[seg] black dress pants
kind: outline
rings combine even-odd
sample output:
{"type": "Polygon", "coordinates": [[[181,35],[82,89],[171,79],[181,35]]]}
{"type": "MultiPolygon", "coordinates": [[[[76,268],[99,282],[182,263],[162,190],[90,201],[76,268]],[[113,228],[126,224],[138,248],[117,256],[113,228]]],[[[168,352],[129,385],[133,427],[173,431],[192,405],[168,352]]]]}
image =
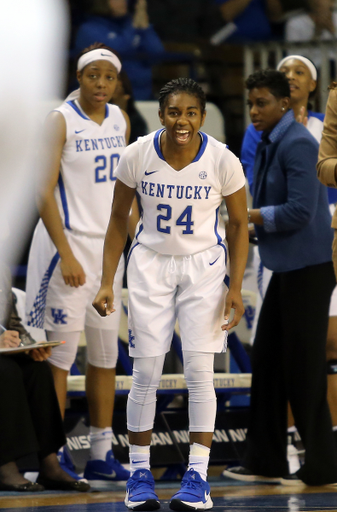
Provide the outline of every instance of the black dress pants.
{"type": "Polygon", "coordinates": [[[327,384],[325,352],[330,298],[335,282],[332,262],[288,272],[273,273],[260,313],[252,354],[252,378],[250,420],[247,436],[247,451],[244,465],[256,474],[275,477],[288,475],[287,453],[287,400],[290,402],[296,425],[305,447],[305,463],[298,472],[298,476],[308,485],[320,485],[337,482],[337,453],[333,437],[331,420],[327,400],[327,384]]]}
{"type": "Polygon", "coordinates": [[[34,452],[37,452],[40,459],[52,453],[56,453],[66,442],[61,415],[50,368],[47,362],[35,362],[28,355],[6,356],[2,355],[0,359],[0,466],[34,452]]]}

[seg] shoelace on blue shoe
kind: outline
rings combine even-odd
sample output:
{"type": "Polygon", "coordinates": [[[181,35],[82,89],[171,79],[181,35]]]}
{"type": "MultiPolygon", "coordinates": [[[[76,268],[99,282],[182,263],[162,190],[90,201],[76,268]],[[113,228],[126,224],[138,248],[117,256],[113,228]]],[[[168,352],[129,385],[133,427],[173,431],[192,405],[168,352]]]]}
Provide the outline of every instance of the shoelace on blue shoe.
{"type": "Polygon", "coordinates": [[[147,485],[153,492],[153,482],[150,481],[152,480],[146,479],[138,479],[132,480],[132,477],[130,484],[129,482],[130,490],[134,490],[141,486],[147,485]]]}
{"type": "Polygon", "coordinates": [[[188,480],[187,482],[183,482],[184,486],[185,487],[193,489],[200,489],[201,485],[200,482],[198,482],[194,480],[188,480]]]}

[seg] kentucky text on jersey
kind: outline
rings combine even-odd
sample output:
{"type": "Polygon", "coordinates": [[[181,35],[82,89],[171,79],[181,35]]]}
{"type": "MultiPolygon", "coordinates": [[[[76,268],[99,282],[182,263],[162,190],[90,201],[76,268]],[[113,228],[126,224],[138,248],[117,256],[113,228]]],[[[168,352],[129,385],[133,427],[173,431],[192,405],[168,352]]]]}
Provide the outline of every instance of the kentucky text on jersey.
{"type": "Polygon", "coordinates": [[[163,184],[149,182],[142,180],[141,184],[142,186],[142,194],[147,195],[154,197],[166,198],[189,199],[208,199],[211,186],[191,186],[163,184]]]}
{"type": "Polygon", "coordinates": [[[126,147],[125,138],[122,136],[116,136],[114,137],[110,137],[95,139],[78,139],[74,142],[76,142],[76,152],[101,150],[119,147],[126,147]]]}

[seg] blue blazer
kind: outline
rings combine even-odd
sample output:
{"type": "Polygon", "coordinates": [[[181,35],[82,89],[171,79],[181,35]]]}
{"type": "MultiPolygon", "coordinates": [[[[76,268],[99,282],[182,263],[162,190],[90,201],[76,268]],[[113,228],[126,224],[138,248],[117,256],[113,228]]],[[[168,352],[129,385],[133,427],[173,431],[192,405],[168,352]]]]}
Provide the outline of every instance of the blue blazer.
{"type": "Polygon", "coordinates": [[[262,262],[267,268],[277,272],[285,272],[331,261],[332,257],[332,249],[333,231],[331,227],[331,215],[329,209],[326,188],[318,181],[315,167],[318,159],[318,143],[305,127],[294,120],[279,139],[268,144],[262,140],[258,145],[254,169],[254,188],[253,207],[274,206],[275,231],[267,232],[263,226],[254,225],[259,242],[259,249],[262,262]]]}

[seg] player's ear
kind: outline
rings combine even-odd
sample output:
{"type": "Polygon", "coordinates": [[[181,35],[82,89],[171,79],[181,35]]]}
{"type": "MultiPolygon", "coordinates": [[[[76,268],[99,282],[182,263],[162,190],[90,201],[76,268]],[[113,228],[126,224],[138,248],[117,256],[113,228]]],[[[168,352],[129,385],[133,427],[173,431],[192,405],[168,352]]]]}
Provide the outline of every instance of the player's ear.
{"type": "Polygon", "coordinates": [[[162,125],[164,126],[164,119],[160,108],[158,111],[159,118],[162,125]]]}

